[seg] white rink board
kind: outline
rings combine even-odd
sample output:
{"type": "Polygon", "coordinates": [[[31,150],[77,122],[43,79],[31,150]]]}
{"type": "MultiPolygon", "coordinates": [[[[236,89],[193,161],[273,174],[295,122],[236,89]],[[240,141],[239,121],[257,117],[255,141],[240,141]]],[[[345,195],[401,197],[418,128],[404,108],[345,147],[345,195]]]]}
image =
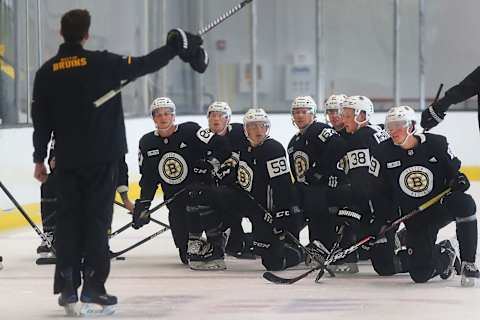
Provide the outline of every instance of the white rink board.
{"type": "MultiPolygon", "coordinates": [[[[40,184],[33,179],[32,146],[32,128],[22,128],[18,129],[0,129],[0,179],[21,204],[34,203],[38,202],[40,197],[39,190],[40,184]]],[[[480,166],[480,158],[478,150],[480,142],[476,112],[450,112],[445,121],[431,132],[447,135],[453,150],[462,161],[463,165],[480,166]]],[[[129,151],[127,155],[127,162],[129,166],[130,181],[139,181],[137,158],[138,142],[142,135],[154,129],[153,121],[149,118],[126,120],[127,135],[129,151]]],[[[290,138],[295,134],[296,129],[292,124],[290,114],[272,114],[270,118],[272,123],[271,136],[279,141],[286,147],[290,138]]],[[[205,116],[177,116],[177,123],[188,121],[196,121],[203,126],[207,126],[207,120],[205,116]]],[[[0,209],[7,209],[13,206],[6,197],[0,193],[0,209]]],[[[378,113],[373,116],[373,123],[383,123],[385,113],[378,113]]],[[[242,115],[234,115],[231,122],[242,122],[242,115]]]]}

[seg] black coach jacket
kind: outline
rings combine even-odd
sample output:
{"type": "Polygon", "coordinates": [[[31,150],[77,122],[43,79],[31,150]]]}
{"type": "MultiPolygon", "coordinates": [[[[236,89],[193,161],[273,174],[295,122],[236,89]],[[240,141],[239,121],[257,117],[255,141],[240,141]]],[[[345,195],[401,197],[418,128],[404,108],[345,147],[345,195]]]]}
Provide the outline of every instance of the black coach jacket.
{"type": "Polygon", "coordinates": [[[37,71],[34,82],[32,108],[34,153],[33,158],[36,163],[43,161],[47,154],[47,147],[52,131],[56,134],[56,164],[59,169],[77,168],[117,161],[127,152],[127,147],[121,95],[120,93],[97,109],[92,103],[109,91],[119,86],[122,80],[132,79],[159,70],[175,57],[175,51],[165,45],[144,56],[138,57],[125,57],[105,51],[86,51],[80,44],[64,43],[59,48],[57,55],[50,59],[37,71]]]}

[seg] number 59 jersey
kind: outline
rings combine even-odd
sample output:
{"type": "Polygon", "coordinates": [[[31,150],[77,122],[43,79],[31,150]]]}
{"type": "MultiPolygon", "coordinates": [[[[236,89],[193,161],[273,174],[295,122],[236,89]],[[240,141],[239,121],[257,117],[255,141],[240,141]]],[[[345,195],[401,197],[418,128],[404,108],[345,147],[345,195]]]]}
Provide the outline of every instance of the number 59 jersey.
{"type": "Polygon", "coordinates": [[[240,150],[240,158],[238,170],[238,181],[241,187],[252,195],[259,203],[270,211],[288,210],[290,206],[291,178],[285,150],[279,142],[271,138],[267,138],[261,145],[254,147],[248,146],[240,150]]]}

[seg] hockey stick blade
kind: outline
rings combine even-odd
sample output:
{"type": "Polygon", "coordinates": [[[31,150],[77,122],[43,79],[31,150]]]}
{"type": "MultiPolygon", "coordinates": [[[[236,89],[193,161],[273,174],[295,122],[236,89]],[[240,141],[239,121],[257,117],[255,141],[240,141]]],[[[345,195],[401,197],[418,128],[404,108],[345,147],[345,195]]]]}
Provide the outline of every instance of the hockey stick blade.
{"type": "Polygon", "coordinates": [[[319,267],[315,267],[293,278],[284,278],[277,275],[269,271],[264,272],[263,274],[263,278],[272,283],[279,284],[293,284],[306,277],[313,272],[319,269],[322,269],[319,267]]]}
{"type": "Polygon", "coordinates": [[[56,264],[56,258],[52,257],[46,257],[44,258],[37,258],[35,262],[36,262],[37,265],[52,265],[56,264]]]}

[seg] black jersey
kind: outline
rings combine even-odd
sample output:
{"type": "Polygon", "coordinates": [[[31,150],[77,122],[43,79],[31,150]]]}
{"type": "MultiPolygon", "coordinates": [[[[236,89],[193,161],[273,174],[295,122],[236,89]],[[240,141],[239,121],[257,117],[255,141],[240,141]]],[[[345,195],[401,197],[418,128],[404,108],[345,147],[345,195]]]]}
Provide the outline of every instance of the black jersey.
{"type": "Polygon", "coordinates": [[[359,129],[351,135],[347,136],[348,150],[345,156],[346,172],[352,186],[354,201],[359,202],[371,199],[377,196],[382,188],[381,181],[372,176],[369,172],[371,169],[371,154],[374,149],[378,147],[380,143],[389,139],[389,134],[378,126],[373,125],[369,125],[359,129]]]}
{"type": "Polygon", "coordinates": [[[94,51],[86,50],[79,44],[65,43],[60,45],[58,53],[44,64],[37,72],[34,79],[32,106],[34,156],[34,162],[38,163],[43,162],[47,154],[47,146],[52,131],[55,131],[56,145],[56,164],[58,168],[78,168],[117,161],[127,152],[124,119],[120,94],[115,96],[98,109],[93,105],[94,101],[120,84],[122,80],[132,79],[160,69],[176,56],[174,50],[165,45],[143,57],[125,57],[105,51],[94,51]]]}
{"type": "Polygon", "coordinates": [[[391,193],[396,205],[399,206],[404,214],[409,212],[446,189],[450,180],[457,176],[461,163],[459,159],[452,154],[445,136],[426,133],[424,134],[417,134],[414,136],[418,141],[418,145],[411,149],[406,150],[394,144],[391,139],[381,144],[374,152],[372,156],[372,165],[370,170],[371,174],[383,180],[390,187],[384,191],[391,193]]]}
{"type": "Polygon", "coordinates": [[[254,198],[263,206],[271,212],[289,210],[291,203],[290,195],[291,187],[291,182],[290,171],[287,163],[286,152],[282,145],[277,141],[271,138],[267,138],[261,145],[254,147],[249,146],[241,150],[238,172],[238,182],[243,189],[251,193],[254,198]]]}
{"type": "Polygon", "coordinates": [[[139,145],[139,162],[141,177],[140,183],[141,189],[141,199],[148,200],[152,200],[157,188],[159,183],[167,199],[174,193],[188,186],[192,181],[192,167],[201,159],[213,158],[217,159],[220,163],[230,156],[231,150],[226,142],[226,139],[213,133],[208,129],[202,129],[197,123],[191,122],[187,122],[178,125],[175,132],[171,136],[164,138],[160,137],[156,131],[145,134],[141,139],[139,145]]]}
{"type": "Polygon", "coordinates": [[[225,136],[226,136],[229,142],[233,152],[235,153],[233,156],[238,158],[239,153],[241,149],[245,149],[248,145],[248,141],[245,135],[244,128],[243,124],[239,123],[231,123],[227,128],[227,132],[225,136]]]}
{"type": "Polygon", "coordinates": [[[334,175],[336,171],[341,170],[339,162],[345,153],[346,149],[346,142],[336,131],[326,124],[318,122],[313,122],[308,128],[295,134],[290,141],[288,145],[288,152],[291,171],[295,181],[301,182],[305,182],[305,173],[310,167],[315,167],[318,173],[326,175],[334,175]]]}

